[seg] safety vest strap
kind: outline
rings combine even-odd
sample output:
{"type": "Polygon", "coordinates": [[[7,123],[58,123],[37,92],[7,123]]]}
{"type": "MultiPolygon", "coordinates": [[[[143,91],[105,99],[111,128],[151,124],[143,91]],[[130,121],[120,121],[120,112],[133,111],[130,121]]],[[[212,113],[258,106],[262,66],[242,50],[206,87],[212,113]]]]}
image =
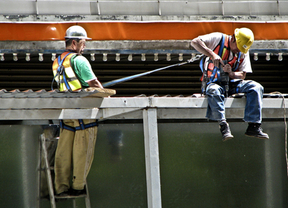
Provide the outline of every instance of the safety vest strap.
{"type": "Polygon", "coordinates": [[[226,36],[222,35],[220,46],[220,48],[218,54],[222,59],[223,56],[223,51],[225,44],[225,37],[226,36]]]}
{"type": "Polygon", "coordinates": [[[80,126],[76,127],[75,126],[75,130],[82,130],[93,127],[98,126],[98,123],[97,122],[87,123],[89,124],[84,124],[83,120],[81,119],[79,119],[79,122],[80,126]]]}
{"type": "MultiPolygon", "coordinates": [[[[206,56],[204,56],[200,61],[199,65],[202,72],[203,73],[201,78],[202,84],[202,92],[204,95],[206,91],[206,87],[211,83],[216,83],[221,84],[226,83],[227,85],[227,80],[224,74],[224,78],[223,75],[223,71],[219,68],[214,66],[212,59],[206,56]]],[[[242,63],[243,59],[241,59],[241,53],[240,51],[237,55],[239,56],[234,56],[233,59],[228,62],[229,57],[230,53],[229,46],[229,36],[222,34],[222,37],[218,44],[214,49],[213,51],[220,56],[223,61],[229,64],[234,72],[238,70],[240,64],[242,63]]],[[[228,77],[228,82],[230,81],[228,77]]]]}
{"type": "Polygon", "coordinates": [[[82,119],[78,119],[79,123],[79,126],[75,127],[72,127],[67,125],[62,121],[64,120],[60,120],[60,128],[63,129],[64,129],[75,132],[75,131],[80,130],[85,130],[85,129],[93,127],[98,126],[98,122],[96,121],[97,122],[93,122],[86,124],[85,125],[82,119]]]}
{"type": "MultiPolygon", "coordinates": [[[[223,34],[221,39],[219,43],[214,50],[215,53],[216,51],[218,55],[222,58],[224,56],[223,52],[225,45],[225,43],[226,39],[224,34],[223,34]]],[[[200,68],[202,72],[203,73],[207,73],[207,70],[209,70],[204,68],[208,68],[208,66],[206,67],[204,67],[206,59],[207,59],[207,56],[204,56],[200,61],[200,68]]],[[[211,76],[210,74],[209,79],[212,81],[217,81],[213,79],[216,79],[214,78],[218,79],[217,78],[216,73],[217,75],[217,69],[220,69],[216,67],[212,67],[214,68],[211,71],[211,76]]],[[[202,80],[203,76],[201,79],[202,80]]]]}
{"type": "Polygon", "coordinates": [[[75,132],[75,128],[67,125],[62,121],[64,120],[60,120],[60,128],[63,129],[64,129],[75,132]]]}
{"type": "Polygon", "coordinates": [[[241,51],[240,53],[239,51],[238,56],[236,59],[234,56],[235,60],[234,59],[230,62],[228,62],[230,65],[235,63],[235,65],[232,70],[235,71],[237,71],[241,62],[241,51]],[[236,60],[236,64],[235,62],[236,60]]]}
{"type": "Polygon", "coordinates": [[[67,76],[66,78],[66,73],[61,74],[63,75],[63,80],[67,89],[69,90],[67,91],[72,91],[70,85],[68,83],[67,76]]]}
{"type": "MultiPolygon", "coordinates": [[[[219,67],[214,66],[213,72],[210,78],[210,82],[214,82],[218,81],[218,80],[220,76],[220,71],[219,67]]],[[[225,44],[225,35],[223,34],[220,42],[218,54],[221,58],[224,56],[223,51],[225,44]]]]}
{"type": "MultiPolygon", "coordinates": [[[[205,56],[200,60],[200,64],[199,65],[201,70],[203,74],[202,78],[201,76],[201,82],[206,75],[206,79],[208,78],[209,80],[207,84],[211,84],[209,83],[214,82],[220,81],[219,79],[220,69],[217,67],[215,67],[211,59],[208,59],[207,61],[207,56],[205,56]],[[205,72],[207,74],[204,76],[205,72]]],[[[222,59],[223,60],[227,60],[229,57],[228,39],[229,37],[223,34],[222,33],[222,37],[219,43],[214,50],[214,52],[218,54],[222,59]]],[[[241,52],[239,52],[238,55],[238,57],[234,57],[232,60],[227,63],[231,65],[233,71],[237,71],[241,62],[241,52]]]]}
{"type": "Polygon", "coordinates": [[[71,52],[65,52],[59,56],[58,57],[54,62],[52,67],[54,76],[51,86],[52,91],[53,89],[53,84],[55,79],[57,82],[57,86],[60,91],[65,91],[67,90],[71,92],[79,90],[83,87],[82,86],[74,70],[71,65],[71,58],[77,53],[71,52]]]}
{"type": "Polygon", "coordinates": [[[63,77],[65,85],[69,87],[68,81],[67,84],[64,77],[65,75],[65,73],[63,73],[64,67],[63,68],[63,63],[65,59],[68,55],[72,53],[73,52],[66,52],[68,53],[64,55],[63,59],[61,59],[61,54],[59,57],[58,55],[57,62],[58,65],[56,71],[53,65],[53,72],[54,76],[52,81],[51,88],[53,91],[53,84],[56,78],[58,77],[58,83],[57,81],[58,88],[59,90],[59,83],[62,82],[64,82],[60,79],[60,75],[63,75],[63,77]]]}
{"type": "Polygon", "coordinates": [[[60,55],[59,57],[58,55],[58,65],[59,65],[57,69],[57,72],[60,73],[61,71],[61,66],[62,66],[65,59],[68,55],[72,53],[73,52],[68,52],[63,58],[62,60],[60,55]]]}

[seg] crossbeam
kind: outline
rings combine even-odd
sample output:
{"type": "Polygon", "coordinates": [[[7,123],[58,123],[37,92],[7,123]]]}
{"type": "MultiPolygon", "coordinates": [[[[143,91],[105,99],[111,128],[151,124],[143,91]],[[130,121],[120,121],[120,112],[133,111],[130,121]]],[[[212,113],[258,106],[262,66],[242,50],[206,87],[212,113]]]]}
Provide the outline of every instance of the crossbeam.
{"type": "MultiPolygon", "coordinates": [[[[0,113],[1,120],[38,120],[57,119],[97,119],[101,120],[112,119],[142,119],[142,110],[146,108],[156,108],[158,113],[157,118],[160,119],[205,119],[207,104],[207,98],[175,97],[131,97],[99,98],[88,97],[84,98],[1,98],[0,113]]],[[[288,105],[288,99],[276,98],[264,98],[263,101],[263,111],[262,109],[263,118],[283,118],[283,107],[288,105]]],[[[246,98],[225,98],[226,116],[228,118],[243,118],[243,114],[246,102],[246,98]]]]}

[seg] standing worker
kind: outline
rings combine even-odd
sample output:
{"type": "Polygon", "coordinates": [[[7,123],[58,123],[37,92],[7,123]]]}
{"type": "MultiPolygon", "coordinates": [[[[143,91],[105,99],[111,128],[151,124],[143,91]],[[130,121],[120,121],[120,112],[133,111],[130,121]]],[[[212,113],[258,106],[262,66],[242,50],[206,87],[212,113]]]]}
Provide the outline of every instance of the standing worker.
{"type": "MultiPolygon", "coordinates": [[[[86,190],[85,189],[86,179],[90,169],[94,156],[94,151],[97,135],[97,123],[96,119],[71,119],[60,121],[60,136],[55,156],[55,163],[54,167],[55,171],[55,188],[56,196],[78,195],[85,194],[86,190]],[[71,178],[72,179],[72,183],[70,187],[71,178]],[[71,177],[71,169],[73,176],[71,177]]],[[[85,43],[88,38],[85,29],[79,26],[71,26],[66,31],[65,39],[66,51],[55,60],[52,67],[53,69],[54,78],[57,82],[58,88],[61,91],[77,91],[83,88],[94,87],[103,88],[101,84],[93,72],[90,63],[85,57],[81,55],[86,47],[85,43]]]]}
{"type": "Polygon", "coordinates": [[[252,80],[245,80],[246,73],[252,73],[252,70],[248,51],[254,41],[254,34],[249,28],[237,28],[232,36],[217,32],[212,33],[200,36],[192,40],[191,45],[199,52],[205,55],[203,59],[200,62],[200,67],[203,73],[202,79],[202,92],[207,95],[208,103],[206,118],[218,121],[221,133],[222,133],[223,141],[233,138],[225,116],[225,105],[224,103],[225,95],[227,96],[238,93],[245,93],[246,97],[246,102],[244,120],[249,125],[244,135],[255,137],[262,139],[269,139],[268,134],[264,133],[261,128],[262,116],[262,102],[264,89],[262,85],[252,80]]]}

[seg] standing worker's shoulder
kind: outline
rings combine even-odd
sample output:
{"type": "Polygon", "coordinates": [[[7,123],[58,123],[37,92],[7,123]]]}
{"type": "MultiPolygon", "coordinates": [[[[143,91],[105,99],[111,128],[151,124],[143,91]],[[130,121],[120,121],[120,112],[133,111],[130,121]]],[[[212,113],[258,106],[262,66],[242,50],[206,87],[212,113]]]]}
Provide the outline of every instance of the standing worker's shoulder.
{"type": "Polygon", "coordinates": [[[77,55],[77,57],[76,55],[72,61],[71,59],[71,64],[73,68],[76,71],[74,72],[80,71],[84,71],[82,70],[88,71],[92,71],[92,68],[90,63],[87,58],[81,55],[77,55]]]}
{"type": "Polygon", "coordinates": [[[89,64],[89,62],[85,56],[81,55],[78,55],[74,57],[74,61],[76,61],[79,62],[77,61],[82,62],[88,62],[89,64]]]}
{"type": "Polygon", "coordinates": [[[87,58],[81,55],[76,55],[78,56],[75,56],[73,60],[75,64],[75,65],[79,66],[85,64],[86,65],[90,65],[90,63],[87,58]]]}

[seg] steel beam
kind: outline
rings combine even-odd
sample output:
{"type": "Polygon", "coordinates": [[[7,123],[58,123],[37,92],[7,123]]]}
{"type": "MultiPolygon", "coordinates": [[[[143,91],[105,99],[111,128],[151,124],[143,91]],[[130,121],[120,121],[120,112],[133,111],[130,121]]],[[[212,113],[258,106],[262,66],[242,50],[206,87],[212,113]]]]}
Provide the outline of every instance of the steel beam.
{"type": "MultiPolygon", "coordinates": [[[[119,108],[117,109],[99,109],[99,111],[91,109],[56,109],[21,110],[0,110],[0,120],[21,120],[25,121],[42,120],[77,119],[95,119],[104,120],[111,119],[115,120],[128,119],[142,119],[141,108],[128,109],[126,108],[119,108]]],[[[206,109],[188,108],[175,108],[171,109],[159,108],[158,111],[158,119],[205,119],[206,109]]],[[[262,115],[264,119],[279,119],[283,118],[284,114],[284,110],[279,108],[275,109],[269,108],[264,108],[262,111],[262,115]]],[[[244,114],[244,108],[239,108],[229,109],[229,107],[226,111],[226,119],[242,119],[244,114]]],[[[286,117],[288,117],[288,112],[286,112],[286,117]]]]}
{"type": "MultiPolygon", "coordinates": [[[[68,119],[92,119],[96,118],[101,120],[108,119],[142,119],[141,110],[147,108],[158,108],[158,119],[205,119],[207,104],[207,98],[192,98],[186,97],[182,98],[176,97],[126,97],[118,98],[114,98],[30,98],[1,98],[0,115],[1,120],[23,120],[68,119]]],[[[283,118],[284,112],[284,106],[288,107],[288,99],[274,98],[263,98],[263,108],[262,110],[263,118],[283,118]]],[[[225,100],[226,114],[226,118],[232,118],[239,119],[243,118],[244,110],[246,102],[246,98],[228,98],[225,100]]],[[[286,112],[286,117],[288,113],[286,112]]]]}
{"type": "MultiPolygon", "coordinates": [[[[56,108],[60,109],[65,108],[92,108],[96,107],[101,108],[136,108],[147,107],[170,108],[207,108],[207,99],[203,97],[202,98],[180,97],[122,97],[100,98],[87,97],[83,98],[70,98],[60,97],[58,98],[1,98],[1,102],[0,109],[48,109],[52,109],[56,108]]],[[[288,99],[276,98],[263,98],[263,108],[282,108],[284,104],[288,105],[288,99]]],[[[225,108],[237,108],[245,106],[246,98],[226,98],[225,101],[225,108]]]]}
{"type": "MultiPolygon", "coordinates": [[[[100,98],[87,97],[85,98],[66,98],[60,97],[62,98],[1,98],[0,101],[1,101],[0,110],[23,109],[87,109],[98,108],[105,109],[112,108],[110,109],[119,108],[143,108],[147,107],[168,108],[187,108],[198,109],[202,108],[206,109],[207,105],[207,98],[176,97],[122,97],[100,98]]],[[[288,99],[276,98],[263,98],[263,108],[280,109],[288,105],[288,99]]],[[[244,108],[246,103],[246,98],[227,98],[225,101],[225,107],[233,109],[234,108],[244,108]]]]}

